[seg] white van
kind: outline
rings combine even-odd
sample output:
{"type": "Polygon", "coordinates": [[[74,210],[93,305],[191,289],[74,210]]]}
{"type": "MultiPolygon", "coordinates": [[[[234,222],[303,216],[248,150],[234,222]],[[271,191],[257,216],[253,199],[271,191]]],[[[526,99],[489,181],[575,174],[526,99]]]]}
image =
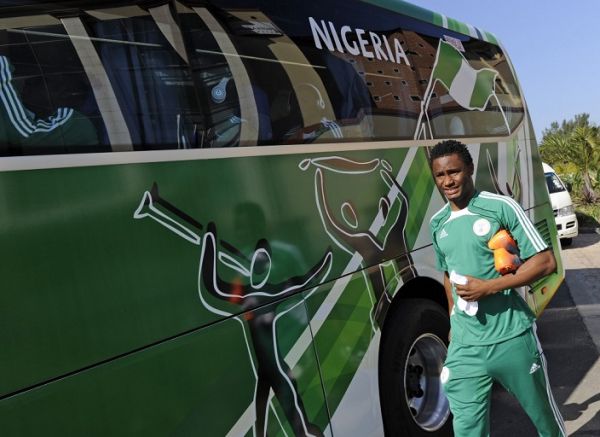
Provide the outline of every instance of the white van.
{"type": "Polygon", "coordinates": [[[572,243],[572,239],[578,235],[578,222],[576,217],[574,207],[569,192],[555,171],[547,164],[543,162],[543,170],[545,174],[546,182],[555,219],[559,238],[560,238],[563,245],[567,246],[572,243]]]}

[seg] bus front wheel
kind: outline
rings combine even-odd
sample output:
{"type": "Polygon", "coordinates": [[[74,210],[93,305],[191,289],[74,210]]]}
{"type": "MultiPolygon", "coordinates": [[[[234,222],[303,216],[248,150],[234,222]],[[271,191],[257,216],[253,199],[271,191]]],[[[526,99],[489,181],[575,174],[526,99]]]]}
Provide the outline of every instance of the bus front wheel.
{"type": "Polygon", "coordinates": [[[449,317],[440,305],[425,299],[405,299],[399,308],[390,315],[391,319],[385,325],[385,332],[380,359],[380,384],[381,403],[386,436],[407,436],[414,437],[453,436],[448,402],[443,392],[440,375],[446,355],[449,326],[449,317]]]}

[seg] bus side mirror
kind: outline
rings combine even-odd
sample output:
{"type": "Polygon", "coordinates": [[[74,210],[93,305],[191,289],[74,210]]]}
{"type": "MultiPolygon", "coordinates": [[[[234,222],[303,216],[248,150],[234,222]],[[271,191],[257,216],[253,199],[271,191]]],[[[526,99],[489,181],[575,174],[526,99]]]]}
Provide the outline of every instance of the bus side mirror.
{"type": "Polygon", "coordinates": [[[566,188],[569,193],[572,192],[572,183],[570,182],[566,182],[565,184],[566,188]]]}

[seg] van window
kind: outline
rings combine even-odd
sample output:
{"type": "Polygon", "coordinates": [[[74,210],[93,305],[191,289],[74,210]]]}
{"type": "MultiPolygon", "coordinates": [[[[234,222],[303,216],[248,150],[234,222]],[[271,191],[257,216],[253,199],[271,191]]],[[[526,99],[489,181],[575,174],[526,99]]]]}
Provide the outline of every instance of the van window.
{"type": "Polygon", "coordinates": [[[545,175],[548,191],[550,194],[559,192],[566,191],[566,189],[559,178],[558,177],[555,173],[545,173],[545,175]]]}

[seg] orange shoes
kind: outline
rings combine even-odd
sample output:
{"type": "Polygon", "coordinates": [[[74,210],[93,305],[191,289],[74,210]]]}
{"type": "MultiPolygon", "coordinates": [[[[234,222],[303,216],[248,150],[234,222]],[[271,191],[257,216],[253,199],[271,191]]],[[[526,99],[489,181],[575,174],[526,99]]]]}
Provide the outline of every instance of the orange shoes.
{"type": "Polygon", "coordinates": [[[514,273],[519,268],[522,263],[522,261],[519,256],[519,251],[516,243],[510,234],[506,230],[502,229],[495,234],[488,242],[488,247],[494,251],[494,258],[495,268],[501,275],[505,275],[509,273],[514,273]]]}

